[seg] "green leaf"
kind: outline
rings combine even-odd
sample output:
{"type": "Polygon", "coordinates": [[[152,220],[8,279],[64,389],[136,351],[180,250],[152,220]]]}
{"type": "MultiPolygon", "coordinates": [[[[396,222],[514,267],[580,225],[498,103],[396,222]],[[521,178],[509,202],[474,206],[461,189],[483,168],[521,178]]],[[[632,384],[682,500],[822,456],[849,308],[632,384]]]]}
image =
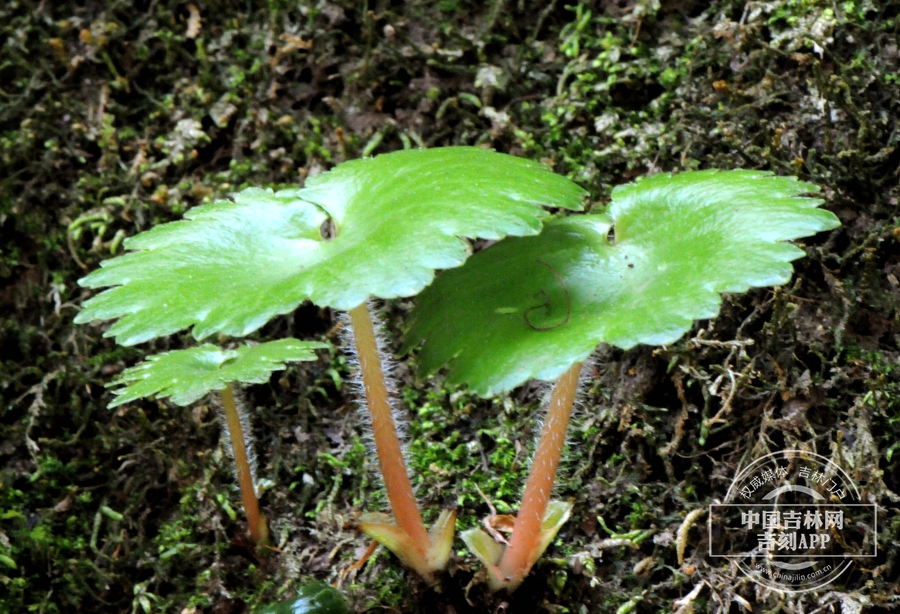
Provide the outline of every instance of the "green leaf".
{"type": "Polygon", "coordinates": [[[490,397],[533,378],[553,381],[574,363],[586,359],[601,341],[627,349],[639,343],[658,345],[674,342],[690,328],[694,319],[714,317],[718,313],[722,292],[742,292],[752,287],[787,283],[792,273],[792,261],[804,255],[802,250],[785,242],[840,225],[833,213],[817,208],[823,201],[797,195],[818,190],[815,186],[757,171],[703,171],[671,175],[658,175],[615,189],[607,214],[572,216],[546,223],[544,232],[536,237],[508,239],[474,256],[461,268],[446,272],[418,297],[406,339],[407,349],[425,341],[419,355],[420,371],[429,375],[448,362],[450,383],[468,382],[477,393],[490,397]],[[611,227],[615,234],[614,242],[607,239],[611,227]]]}
{"type": "Polygon", "coordinates": [[[329,347],[323,343],[299,341],[295,339],[283,339],[252,346],[243,346],[233,350],[224,350],[210,344],[185,350],[179,350],[152,356],[146,361],[123,372],[120,378],[108,386],[126,386],[113,392],[118,397],[108,406],[112,408],[141,398],[152,397],[171,397],[172,402],[182,406],[190,404],[211,391],[224,389],[230,382],[255,383],[267,382],[273,371],[284,369],[287,362],[316,360],[313,350],[329,347]]]}
{"type": "Polygon", "coordinates": [[[253,610],[259,614],[349,614],[350,610],[342,593],[335,589],[321,582],[314,582],[300,589],[298,597],[285,601],[265,605],[253,610]]]}
{"type": "Polygon", "coordinates": [[[435,269],[459,266],[469,256],[469,245],[459,237],[499,239],[507,235],[531,235],[539,233],[546,206],[581,209],[583,190],[566,178],[552,173],[538,163],[469,146],[398,152],[344,163],[330,172],[308,179],[305,188],[276,192],[248,188],[233,199],[191,209],[182,221],[162,225],[124,241],[130,253],[101,263],[101,268],[78,282],[89,288],[116,286],[87,301],[75,322],[120,318],[105,334],[116,337],[119,344],[131,345],[193,326],[193,336],[199,340],[218,332],[236,336],[248,335],[277,314],[289,313],[308,298],[318,305],[350,310],[372,296],[386,298],[414,295],[432,281],[435,269]],[[332,240],[323,239],[320,228],[329,217],[336,233],[332,240]]]}
{"type": "Polygon", "coordinates": [[[0,562],[14,570],[17,569],[17,565],[15,561],[9,556],[4,554],[0,554],[0,562]]]}

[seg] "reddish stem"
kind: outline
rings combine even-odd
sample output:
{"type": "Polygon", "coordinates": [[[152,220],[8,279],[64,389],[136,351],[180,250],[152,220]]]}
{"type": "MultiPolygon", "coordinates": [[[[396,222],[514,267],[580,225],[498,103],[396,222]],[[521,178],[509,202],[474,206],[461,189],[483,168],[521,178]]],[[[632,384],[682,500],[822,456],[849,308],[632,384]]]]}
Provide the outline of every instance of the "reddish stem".
{"type": "Polygon", "coordinates": [[[413,490],[409,480],[393,418],[388,391],[386,387],[373,324],[367,305],[363,303],[349,312],[368,406],[371,416],[373,432],[385,485],[397,525],[425,552],[430,548],[430,540],[416,502],[413,490]]]}
{"type": "Polygon", "coordinates": [[[221,392],[227,428],[231,440],[231,444],[243,506],[248,519],[249,529],[252,539],[257,543],[264,543],[268,541],[269,532],[266,520],[260,511],[250,468],[242,425],[231,386],[227,385],[221,392]]]}
{"type": "Polygon", "coordinates": [[[582,363],[575,363],[556,383],[552,391],[547,414],[531,469],[520,509],[515,522],[511,538],[498,566],[501,577],[507,580],[513,588],[527,575],[534,561],[534,552],[538,546],[542,523],[552,491],[556,473],[564,445],[566,432],[578,385],[582,363]]]}

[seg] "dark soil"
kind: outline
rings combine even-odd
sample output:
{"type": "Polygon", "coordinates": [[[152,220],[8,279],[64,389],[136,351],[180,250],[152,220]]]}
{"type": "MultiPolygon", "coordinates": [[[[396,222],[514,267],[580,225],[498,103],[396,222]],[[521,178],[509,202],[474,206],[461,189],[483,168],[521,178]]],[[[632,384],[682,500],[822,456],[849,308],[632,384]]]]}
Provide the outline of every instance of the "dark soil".
{"type": "MultiPolygon", "coordinates": [[[[342,587],[357,610],[405,612],[882,612],[898,608],[900,449],[900,220],[900,2],[787,0],[769,2],[611,1],[571,6],[564,2],[442,0],[435,2],[105,0],[72,2],[7,0],[0,10],[0,612],[163,612],[239,614],[317,579],[342,587]],[[611,188],[643,174],[713,167],[763,169],[817,183],[843,227],[807,240],[791,285],[726,298],[719,318],[702,322],[671,348],[599,351],[557,495],[576,499],[573,516],[520,590],[511,597],[486,593],[477,562],[460,544],[440,589],[425,589],[383,550],[358,572],[348,571],[368,543],[352,526],[359,513],[385,507],[346,379],[350,373],[339,351],[247,389],[262,476],[273,483],[262,499],[278,551],[257,553],[250,543],[214,409],[202,403],[186,409],[149,400],[108,411],[106,383],[145,354],[191,345],[188,334],[125,349],[102,337],[104,326],[74,326],[72,320],[88,293],[76,281],[121,248],[121,239],[181,216],[187,208],[246,186],[290,186],[347,159],[411,146],[478,145],[541,160],[588,188],[595,203],[607,202],[611,188]],[[806,449],[826,456],[851,474],[866,501],[879,504],[878,554],[822,590],[794,595],[764,590],[721,559],[709,558],[705,515],[687,533],[684,564],[678,563],[675,538],[688,513],[723,497],[738,467],[778,449],[806,449]],[[609,532],[652,531],[653,539],[611,547],[609,532]]],[[[411,363],[398,366],[409,422],[411,465],[431,521],[441,506],[460,505],[461,527],[472,526],[489,511],[475,485],[503,512],[515,508],[540,412],[538,386],[487,402],[434,382],[414,384],[411,363]]],[[[328,338],[341,345],[330,311],[303,307],[268,324],[257,337],[328,338]]],[[[408,302],[385,304],[388,327],[400,327],[408,302]]]]}

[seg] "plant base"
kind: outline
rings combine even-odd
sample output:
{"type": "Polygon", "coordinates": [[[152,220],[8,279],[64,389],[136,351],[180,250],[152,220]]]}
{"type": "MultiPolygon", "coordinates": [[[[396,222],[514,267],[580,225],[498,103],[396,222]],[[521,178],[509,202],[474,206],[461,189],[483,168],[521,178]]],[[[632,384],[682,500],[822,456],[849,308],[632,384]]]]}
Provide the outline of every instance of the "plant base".
{"type": "Polygon", "coordinates": [[[550,501],[547,507],[541,526],[539,537],[534,550],[529,554],[527,567],[519,574],[507,575],[500,570],[499,565],[507,546],[499,543],[485,531],[479,528],[470,529],[461,533],[461,537],[470,551],[485,565],[488,575],[488,583],[491,590],[496,591],[506,589],[510,592],[514,591],[522,582],[534,563],[543,553],[555,537],[562,526],[569,518],[572,507],[572,502],[550,501]]]}
{"type": "Polygon", "coordinates": [[[429,532],[429,545],[425,548],[418,542],[412,539],[406,531],[396,525],[391,515],[380,513],[363,514],[359,526],[360,530],[383,545],[394,554],[409,568],[416,572],[427,582],[431,584],[435,583],[439,574],[446,566],[451,552],[455,529],[456,510],[443,510],[429,532]]]}

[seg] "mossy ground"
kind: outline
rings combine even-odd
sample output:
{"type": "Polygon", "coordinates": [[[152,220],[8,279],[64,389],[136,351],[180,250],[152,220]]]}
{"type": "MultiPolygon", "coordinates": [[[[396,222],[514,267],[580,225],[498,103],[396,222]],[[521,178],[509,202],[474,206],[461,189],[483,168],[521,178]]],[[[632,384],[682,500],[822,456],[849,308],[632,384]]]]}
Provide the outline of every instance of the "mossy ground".
{"type": "MultiPolygon", "coordinates": [[[[11,0],[0,7],[0,396],[0,612],[244,612],[313,578],[341,584],[359,611],[724,612],[787,612],[885,611],[897,608],[900,468],[900,351],[898,347],[900,148],[900,2],[626,0],[585,4],[450,0],[422,3],[168,1],[46,2],[11,0]],[[249,544],[214,410],[201,403],[187,410],[148,401],[108,412],[104,384],[143,354],[191,343],[185,335],[124,350],[101,336],[102,327],[71,325],[85,293],[75,281],[121,248],[122,238],[180,216],[186,208],[243,186],[294,184],[345,159],[402,148],[472,143],[541,160],[580,182],[602,204],[613,186],[646,173],[713,167],[768,169],[819,184],[843,228],[810,240],[791,286],[726,299],[720,318],[699,323],[682,341],[665,349],[602,350],[590,375],[557,494],[575,500],[574,515],[525,584],[511,599],[488,595],[477,580],[478,566],[460,545],[440,591],[423,588],[382,551],[359,572],[346,573],[367,542],[351,528],[359,512],[384,508],[366,439],[344,381],[350,375],[339,350],[248,390],[262,476],[275,483],[262,499],[279,551],[262,557],[249,544]],[[868,500],[882,505],[879,557],[819,592],[788,596],[763,590],[707,555],[703,518],[688,535],[685,566],[678,565],[673,538],[687,513],[723,496],[736,467],[767,451],[791,447],[817,451],[849,470],[868,500]],[[632,546],[608,547],[609,533],[636,531],[632,546]],[[706,583],[692,603],[678,602],[699,582],[706,583]]],[[[411,362],[397,368],[409,423],[411,466],[431,520],[441,506],[460,505],[461,526],[471,526],[488,512],[478,486],[502,513],[514,509],[536,433],[541,388],[531,386],[501,399],[483,401],[435,382],[413,384],[411,362]]],[[[326,337],[341,345],[331,313],[305,307],[266,326],[259,337],[326,337]]],[[[406,303],[387,304],[388,327],[401,326],[406,303]]]]}

